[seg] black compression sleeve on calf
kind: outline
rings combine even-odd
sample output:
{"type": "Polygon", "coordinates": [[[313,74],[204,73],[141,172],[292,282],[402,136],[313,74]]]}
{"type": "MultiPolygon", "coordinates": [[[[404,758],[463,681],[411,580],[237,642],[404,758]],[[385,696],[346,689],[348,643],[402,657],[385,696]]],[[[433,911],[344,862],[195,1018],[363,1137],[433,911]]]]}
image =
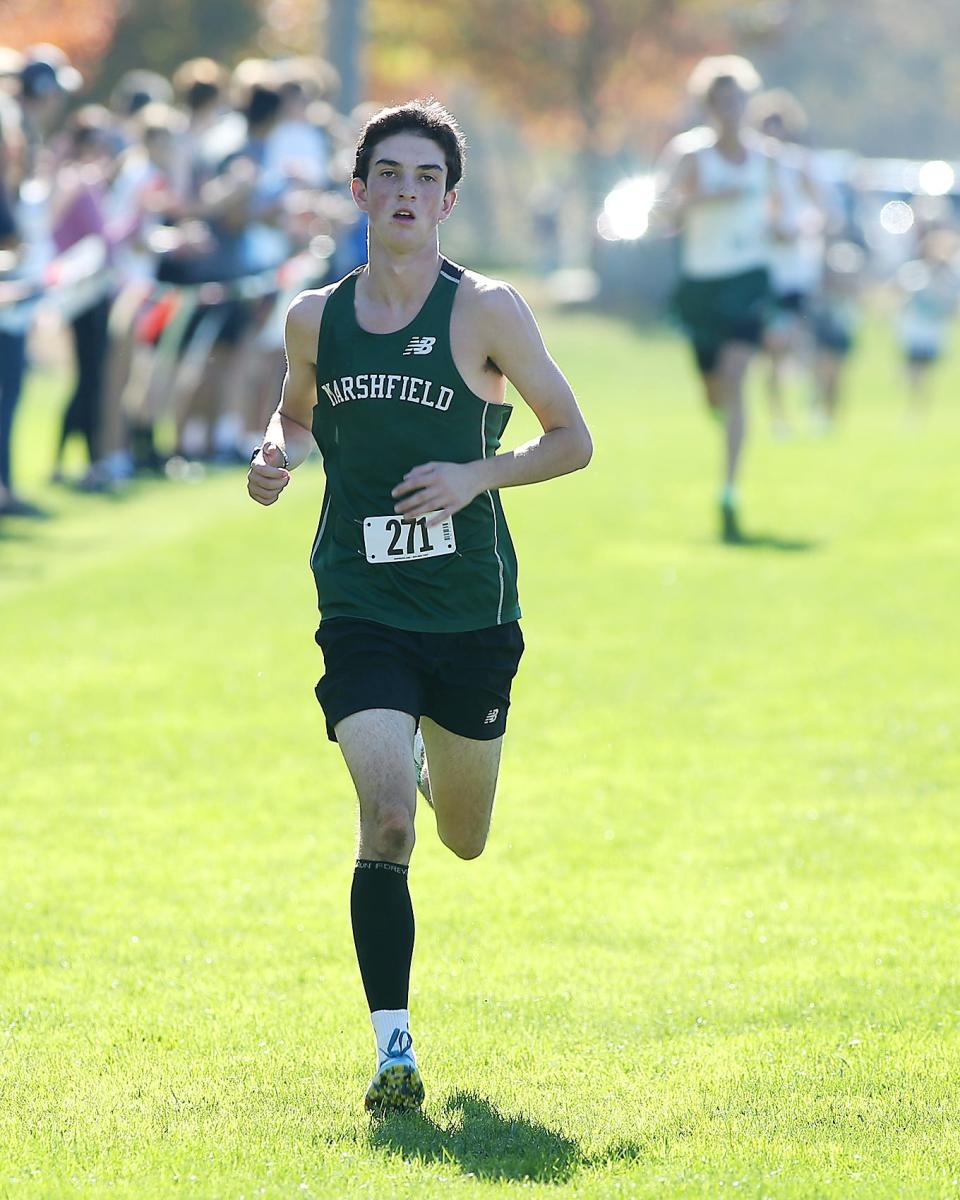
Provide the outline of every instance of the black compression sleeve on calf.
{"type": "Polygon", "coordinates": [[[406,865],[370,860],[357,860],[350,899],[353,934],[362,981],[371,1012],[386,1009],[404,1009],[408,1007],[409,980],[414,943],[414,916],[408,885],[406,865]]]}

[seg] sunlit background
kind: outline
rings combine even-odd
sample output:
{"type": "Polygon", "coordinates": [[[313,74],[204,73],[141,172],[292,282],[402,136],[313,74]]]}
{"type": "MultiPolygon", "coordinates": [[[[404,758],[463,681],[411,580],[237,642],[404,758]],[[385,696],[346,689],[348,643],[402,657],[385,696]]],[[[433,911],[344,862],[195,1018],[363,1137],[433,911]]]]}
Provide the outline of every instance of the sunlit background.
{"type": "Polygon", "coordinates": [[[232,66],[247,56],[318,53],[335,62],[340,77],[334,100],[344,112],[365,101],[384,102],[433,91],[457,110],[471,139],[474,180],[449,231],[455,250],[476,260],[528,261],[531,265],[581,267],[591,259],[591,240],[635,242],[647,235],[652,168],[663,145],[690,117],[681,88],[692,64],[704,53],[737,52],[752,58],[768,85],[791,89],[809,114],[809,144],[833,154],[831,169],[838,182],[861,184],[879,236],[899,237],[910,230],[912,198],[953,200],[956,112],[960,110],[960,7],[950,0],[851,5],[822,0],[673,0],[665,5],[657,0],[424,0],[405,6],[390,0],[168,0],[158,21],[156,6],[143,0],[6,0],[2,40],[20,47],[48,40],[61,45],[85,76],[88,98],[105,99],[124,71],[139,65],[168,74],[186,58],[207,53],[232,66]],[[555,223],[558,245],[548,250],[538,232],[555,223]]]}

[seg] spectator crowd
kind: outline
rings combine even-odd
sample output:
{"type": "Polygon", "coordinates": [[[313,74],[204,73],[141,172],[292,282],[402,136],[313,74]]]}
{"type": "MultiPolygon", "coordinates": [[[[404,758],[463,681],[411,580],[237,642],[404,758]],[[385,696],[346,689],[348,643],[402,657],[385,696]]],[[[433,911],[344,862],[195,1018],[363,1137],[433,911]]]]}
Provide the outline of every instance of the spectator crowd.
{"type": "Polygon", "coordinates": [[[244,60],[230,73],[208,57],[185,61],[169,80],[151,71],[133,70],[122,77],[105,105],[76,103],[83,79],[55,46],[41,45],[22,53],[0,48],[0,514],[33,515],[40,511],[18,492],[12,472],[11,438],[39,320],[53,309],[71,333],[74,380],[51,457],[53,480],[92,490],[108,489],[141,471],[157,471],[186,462],[244,462],[275,404],[283,371],[282,317],[295,293],[340,276],[365,259],[365,229],[349,193],[354,141],[367,112],[340,113],[330,101],[339,84],[334,69],[322,59],[244,60]],[[80,477],[65,478],[66,448],[77,437],[85,445],[87,469],[80,477]]]}

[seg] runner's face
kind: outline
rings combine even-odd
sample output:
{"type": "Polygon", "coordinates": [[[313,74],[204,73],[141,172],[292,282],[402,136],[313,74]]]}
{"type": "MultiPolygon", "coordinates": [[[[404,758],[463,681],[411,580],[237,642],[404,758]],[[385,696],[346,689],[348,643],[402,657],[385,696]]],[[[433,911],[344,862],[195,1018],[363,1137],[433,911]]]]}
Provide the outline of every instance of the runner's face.
{"type": "Polygon", "coordinates": [[[434,141],[416,133],[404,132],[385,138],[373,147],[367,181],[354,179],[352,186],[355,199],[359,207],[368,214],[372,231],[384,244],[399,250],[412,250],[428,243],[435,233],[437,225],[448,216],[456,200],[456,190],[446,191],[446,167],[442,148],[434,141]]]}
{"type": "Polygon", "coordinates": [[[747,99],[747,94],[734,79],[724,79],[715,85],[709,96],[708,107],[710,114],[719,125],[731,128],[738,128],[743,120],[747,99]]]}

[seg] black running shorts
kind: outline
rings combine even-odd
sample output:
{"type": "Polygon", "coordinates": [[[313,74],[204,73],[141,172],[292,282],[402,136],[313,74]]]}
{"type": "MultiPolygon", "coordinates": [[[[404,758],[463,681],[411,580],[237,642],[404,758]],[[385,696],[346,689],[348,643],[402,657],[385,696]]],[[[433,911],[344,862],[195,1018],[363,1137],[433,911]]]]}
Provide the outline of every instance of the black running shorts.
{"type": "Polygon", "coordinates": [[[322,621],[314,637],[323,652],[325,672],[315,690],[326,720],[328,738],[336,742],[335,726],[348,715],[372,709],[391,709],[408,713],[417,721],[425,715],[453,734],[476,740],[493,740],[505,732],[512,683],[525,647],[518,621],[472,631],[452,633],[413,632],[359,619],[334,618],[322,621]]]}
{"type": "Polygon", "coordinates": [[[708,374],[716,369],[724,346],[731,343],[740,343],[758,347],[762,341],[765,327],[771,316],[771,299],[769,277],[766,269],[758,268],[740,274],[712,279],[681,279],[673,298],[674,309],[691,340],[700,373],[708,374]]]}
{"type": "Polygon", "coordinates": [[[772,300],[773,310],[776,315],[788,315],[802,318],[806,313],[809,303],[809,294],[801,290],[791,290],[775,293],[772,300]]]}

